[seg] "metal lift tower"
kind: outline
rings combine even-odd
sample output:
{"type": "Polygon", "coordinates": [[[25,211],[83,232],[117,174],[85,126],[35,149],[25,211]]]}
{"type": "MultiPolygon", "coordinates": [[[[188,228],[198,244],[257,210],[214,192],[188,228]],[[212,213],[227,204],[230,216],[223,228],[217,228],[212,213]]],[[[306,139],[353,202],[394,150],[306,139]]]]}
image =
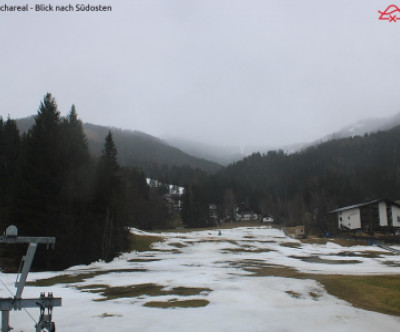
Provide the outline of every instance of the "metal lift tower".
{"type": "Polygon", "coordinates": [[[55,241],[55,237],[26,237],[18,236],[18,228],[12,225],[7,228],[4,236],[0,236],[0,243],[7,243],[11,244],[22,243],[29,243],[26,255],[22,257],[22,259],[15,284],[16,290],[16,295],[12,298],[0,298],[0,310],[2,315],[1,332],[8,332],[12,329],[9,325],[9,313],[13,310],[20,310],[26,308],[32,308],[39,307],[40,311],[39,321],[35,326],[37,332],[46,331],[51,332],[55,332],[55,324],[52,320],[52,313],[53,307],[61,306],[61,298],[55,298],[51,292],[45,297],[45,293],[41,293],[39,298],[33,298],[23,299],[21,296],[26,283],[27,276],[30,270],[32,262],[34,258],[36,250],[38,244],[52,245],[54,248],[55,241]]]}

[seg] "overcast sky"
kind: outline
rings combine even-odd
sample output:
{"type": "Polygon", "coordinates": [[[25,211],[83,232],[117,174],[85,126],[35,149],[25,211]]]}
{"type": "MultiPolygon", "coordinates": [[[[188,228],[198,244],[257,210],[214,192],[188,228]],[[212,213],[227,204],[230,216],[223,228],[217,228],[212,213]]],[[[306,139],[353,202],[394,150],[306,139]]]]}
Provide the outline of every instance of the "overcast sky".
{"type": "MultiPolygon", "coordinates": [[[[160,137],[177,136],[214,144],[245,145],[280,145],[311,141],[361,119],[388,116],[400,112],[400,22],[379,21],[378,10],[384,10],[392,1],[376,0],[111,0],[81,1],[47,1],[51,4],[87,3],[112,5],[112,12],[97,13],[68,12],[39,13],[32,11],[26,13],[0,12],[0,115],[18,118],[35,114],[44,95],[49,91],[55,96],[62,114],[66,116],[72,104],[76,105],[79,116],[85,122],[141,131],[160,137]]],[[[0,4],[37,4],[32,0],[8,0],[0,4]]]]}

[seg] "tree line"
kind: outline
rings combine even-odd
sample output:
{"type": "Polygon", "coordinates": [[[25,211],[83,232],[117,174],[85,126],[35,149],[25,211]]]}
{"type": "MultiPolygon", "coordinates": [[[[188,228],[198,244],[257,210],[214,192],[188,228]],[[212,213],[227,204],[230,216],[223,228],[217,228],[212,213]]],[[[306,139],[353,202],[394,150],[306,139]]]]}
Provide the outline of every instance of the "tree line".
{"type": "Polygon", "coordinates": [[[306,225],[315,231],[323,231],[326,213],[335,208],[378,198],[399,199],[400,185],[400,126],[387,131],[329,141],[291,154],[286,154],[282,151],[271,151],[266,154],[255,153],[214,173],[208,173],[188,166],[166,165],[143,159],[138,164],[121,166],[113,134],[108,131],[99,156],[95,157],[90,154],[86,137],[74,105],[66,117],[62,117],[53,96],[47,94],[41,103],[32,127],[21,136],[14,119],[0,120],[0,226],[3,231],[10,223],[18,226],[21,235],[53,236],[57,238],[57,250],[40,254],[39,261],[43,267],[60,268],[101,259],[109,260],[125,249],[128,243],[127,227],[132,226],[144,229],[169,227],[172,215],[163,197],[168,190],[166,184],[173,184],[185,187],[181,201],[180,218],[186,227],[202,227],[214,225],[215,220],[211,220],[210,204],[217,205],[217,220],[234,220],[236,208],[251,210],[261,215],[270,213],[277,222],[289,225],[306,225]],[[147,186],[146,176],[158,180],[165,185],[147,186]]]}
{"type": "Polygon", "coordinates": [[[266,154],[255,153],[221,170],[215,175],[208,176],[202,183],[203,191],[208,193],[208,199],[221,207],[220,215],[225,217],[233,205],[246,207],[261,214],[266,213],[272,214],[277,221],[290,225],[305,224],[316,231],[324,229],[326,216],[328,212],[336,208],[379,198],[387,198],[395,201],[400,199],[400,125],[390,130],[358,136],[333,140],[288,155],[281,151],[271,151],[266,154]]]}
{"type": "Polygon", "coordinates": [[[100,259],[109,261],[126,248],[128,244],[128,226],[147,228],[163,226],[168,218],[168,211],[157,188],[148,188],[143,170],[133,167],[121,167],[118,161],[118,154],[111,131],[106,136],[101,154],[98,158],[91,156],[81,122],[73,105],[67,117],[61,116],[55,98],[48,93],[41,102],[32,127],[21,136],[14,119],[0,119],[0,228],[3,232],[8,225],[13,224],[19,228],[19,235],[56,237],[56,250],[45,251],[39,250],[36,260],[36,267],[45,268],[60,269],[77,264],[84,264],[100,259]]]}

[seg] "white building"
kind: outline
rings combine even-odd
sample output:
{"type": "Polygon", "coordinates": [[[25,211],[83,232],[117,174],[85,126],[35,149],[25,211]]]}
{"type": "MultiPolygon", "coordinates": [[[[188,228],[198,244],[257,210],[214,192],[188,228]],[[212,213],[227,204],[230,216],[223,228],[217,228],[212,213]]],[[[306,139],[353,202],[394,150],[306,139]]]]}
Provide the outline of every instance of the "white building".
{"type": "Polygon", "coordinates": [[[265,223],[273,223],[274,221],[273,217],[269,215],[264,215],[262,218],[262,222],[265,223]]]}
{"type": "Polygon", "coordinates": [[[346,229],[353,230],[360,229],[364,231],[375,231],[390,228],[400,228],[400,205],[387,199],[380,199],[340,208],[330,212],[330,214],[336,214],[337,218],[337,224],[340,229],[346,229]]]}

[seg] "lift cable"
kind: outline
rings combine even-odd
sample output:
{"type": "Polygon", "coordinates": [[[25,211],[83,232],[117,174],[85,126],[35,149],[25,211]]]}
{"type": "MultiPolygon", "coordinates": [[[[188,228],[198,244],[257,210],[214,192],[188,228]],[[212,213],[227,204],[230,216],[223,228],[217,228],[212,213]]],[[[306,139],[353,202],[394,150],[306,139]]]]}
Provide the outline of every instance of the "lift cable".
{"type": "MultiPolygon", "coordinates": [[[[5,283],[1,277],[0,280],[4,286],[11,295],[11,296],[15,296],[14,295],[5,283]]],[[[28,311],[26,308],[23,308],[24,310],[27,314],[33,321],[36,325],[37,323],[37,322],[33,317],[28,311]]]]}

